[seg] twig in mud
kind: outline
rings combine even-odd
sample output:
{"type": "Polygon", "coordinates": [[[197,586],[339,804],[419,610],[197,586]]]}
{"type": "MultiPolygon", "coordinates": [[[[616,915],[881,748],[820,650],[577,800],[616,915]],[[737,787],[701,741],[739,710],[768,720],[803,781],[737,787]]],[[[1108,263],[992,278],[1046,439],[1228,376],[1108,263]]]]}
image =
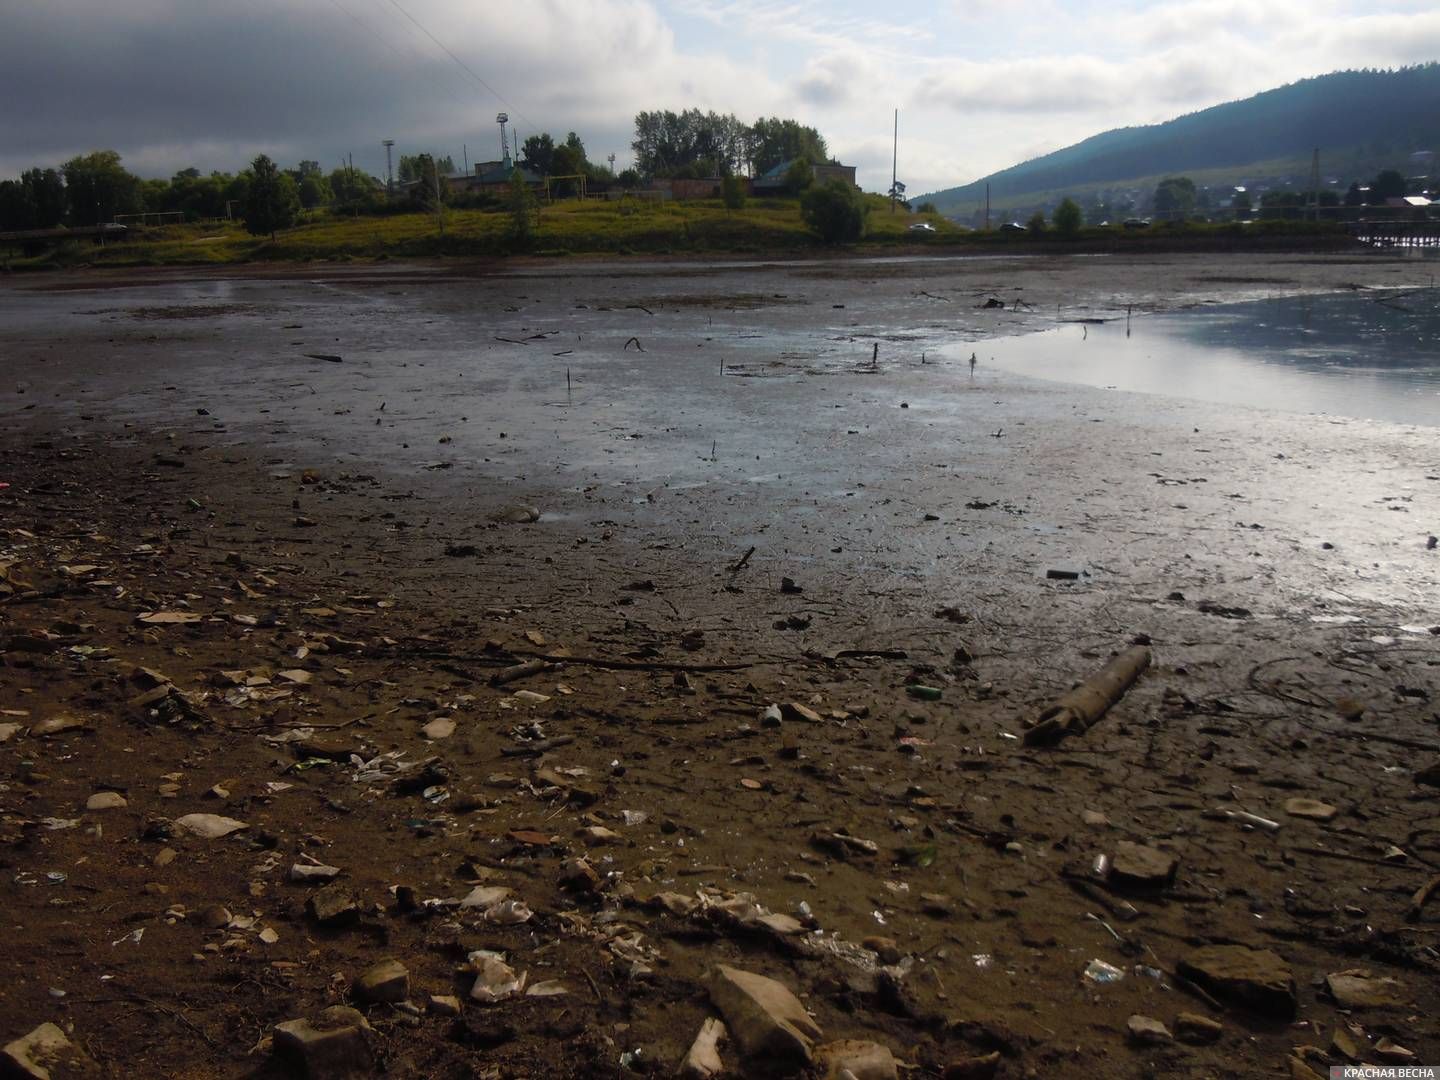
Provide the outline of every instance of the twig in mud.
{"type": "Polygon", "coordinates": [[[751,546],[745,554],[735,563],[729,568],[729,572],[733,574],[737,573],[745,567],[757,549],[755,546],[751,546]]]}
{"type": "Polygon", "coordinates": [[[597,1004],[604,1005],[604,998],[595,980],[588,970],[582,967],[581,972],[589,984],[595,996],[597,1004]]]}
{"type": "Polygon", "coordinates": [[[1391,869],[1419,872],[1424,872],[1425,868],[1401,862],[1393,862],[1378,858],[1350,854],[1313,846],[1301,846],[1289,849],[1290,852],[1342,860],[1391,869]]]}
{"type": "Polygon", "coordinates": [[[511,339],[497,336],[493,339],[505,343],[520,345],[528,345],[529,341],[511,339]]]}
{"type": "Polygon", "coordinates": [[[638,351],[643,353],[645,351],[638,338],[639,337],[631,336],[624,344],[622,351],[628,350],[632,342],[638,351]]]}
{"type": "Polygon", "coordinates": [[[537,756],[544,753],[553,748],[572,743],[576,738],[572,735],[561,735],[550,738],[538,740],[519,746],[502,748],[501,752],[503,756],[509,757],[524,756],[537,756]]]}
{"type": "Polygon", "coordinates": [[[1414,922],[1420,919],[1424,906],[1433,895],[1440,889],[1440,875],[1436,875],[1426,882],[1412,897],[1410,906],[1406,916],[1407,921],[1414,922]]]}

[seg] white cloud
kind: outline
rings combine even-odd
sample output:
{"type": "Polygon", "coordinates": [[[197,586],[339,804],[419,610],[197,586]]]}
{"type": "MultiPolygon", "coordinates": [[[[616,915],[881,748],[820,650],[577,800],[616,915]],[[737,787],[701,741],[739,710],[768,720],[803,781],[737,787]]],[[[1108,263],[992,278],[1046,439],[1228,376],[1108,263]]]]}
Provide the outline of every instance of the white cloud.
{"type": "Polygon", "coordinates": [[[106,145],[152,176],[186,165],[234,170],[263,149],[285,163],[308,156],[330,164],[348,152],[372,172],[384,168],[380,139],[393,136],[401,148],[490,158],[499,150],[494,113],[507,110],[520,134],[579,132],[597,159],[613,151],[626,164],[634,114],[642,109],[700,107],[742,116],[785,115],[815,125],[872,191],[888,187],[891,108],[901,106],[901,173],[913,192],[954,185],[1116,126],[1154,122],[1330,70],[1421,62],[1440,56],[1440,12],[1424,0],[1042,0],[1021,9],[997,0],[951,0],[919,11],[849,0],[251,0],[240,6],[169,0],[49,0],[10,6],[0,40],[0,100],[7,101],[7,137],[0,149],[0,176],[106,145]],[[401,13],[403,7],[500,96],[484,88],[401,13]]]}

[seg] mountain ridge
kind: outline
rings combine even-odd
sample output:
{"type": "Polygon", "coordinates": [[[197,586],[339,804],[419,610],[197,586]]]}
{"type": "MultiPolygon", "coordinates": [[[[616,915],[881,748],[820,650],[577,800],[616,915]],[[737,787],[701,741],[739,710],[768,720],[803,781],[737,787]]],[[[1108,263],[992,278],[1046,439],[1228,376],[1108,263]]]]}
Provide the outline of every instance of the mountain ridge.
{"type": "Polygon", "coordinates": [[[1440,149],[1440,61],[1394,69],[1345,70],[1312,77],[1150,125],[1111,129],[1046,155],[998,171],[970,183],[915,197],[949,213],[983,203],[988,182],[992,202],[1013,202],[1019,197],[1190,171],[1234,169],[1239,172],[1256,163],[1303,157],[1307,162],[1313,148],[1323,148],[1332,174],[1343,162],[1357,169],[1364,163],[1402,159],[1414,150],[1440,149]]]}

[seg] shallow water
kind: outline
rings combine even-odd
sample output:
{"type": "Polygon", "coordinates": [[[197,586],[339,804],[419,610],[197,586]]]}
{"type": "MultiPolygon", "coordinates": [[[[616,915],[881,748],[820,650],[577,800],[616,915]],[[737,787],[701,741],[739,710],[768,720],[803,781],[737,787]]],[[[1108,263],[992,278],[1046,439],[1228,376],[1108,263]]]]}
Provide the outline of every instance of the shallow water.
{"type": "Polygon", "coordinates": [[[1159,393],[1220,403],[1434,426],[1440,426],[1440,289],[1288,297],[1215,306],[1203,310],[1094,323],[1072,323],[1047,333],[983,342],[979,359],[1007,370],[1044,378],[1147,393],[1159,393]]]}

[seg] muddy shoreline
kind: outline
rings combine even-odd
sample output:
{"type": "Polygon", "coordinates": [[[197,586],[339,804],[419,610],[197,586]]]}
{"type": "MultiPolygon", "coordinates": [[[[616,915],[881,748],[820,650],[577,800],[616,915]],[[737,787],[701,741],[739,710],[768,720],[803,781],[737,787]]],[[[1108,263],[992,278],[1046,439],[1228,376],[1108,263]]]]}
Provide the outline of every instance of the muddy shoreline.
{"type": "MultiPolygon", "coordinates": [[[[799,994],[829,1039],[873,1039],[927,1076],[998,1050],[1000,1074],[1282,1076],[1295,1046],[1321,1075],[1337,1040],[1377,1063],[1397,1045],[1440,1061],[1434,932],[1440,901],[1408,922],[1410,898],[1440,867],[1440,791],[1414,777],[1436,759],[1437,729],[1440,462],[1433,429],[1231,408],[1009,377],[986,366],[985,339],[1056,324],[1248,298],[1428,284],[1426,263],[1368,254],[757,262],[578,262],[468,271],[445,265],[81,274],[0,282],[0,483],[0,710],[4,888],[11,914],[0,1042],[55,1021],[113,1075],[288,1076],[267,1043],[274,1025],[354,998],[350,980],[386,957],[406,965],[415,1010],[370,1006],[371,1050],[393,1076],[590,1076],[673,1070],[711,1008],[706,973],[722,963],[773,976],[799,994]],[[1198,949],[1237,943],[1278,953],[1297,983],[1294,1022],[1196,994],[1180,968],[1198,949]],[[1134,641],[1147,642],[1155,664],[1098,726],[1052,750],[1024,746],[1025,722],[1134,641]],[[471,992],[457,966],[479,948],[567,992],[429,1013],[427,997],[471,992]],[[1178,858],[1175,882],[1137,895],[1086,879],[1087,867],[1126,840],[1178,858]],[[343,929],[320,925],[289,868],[310,858],[341,869],[357,918],[343,929]],[[1136,1046],[1125,1029],[1132,1013],[1173,1024],[1183,1010],[1221,1022],[1219,1041],[1136,1046]],[[1398,1005],[1339,1008],[1323,977],[1358,967],[1396,981],[1398,1005]],[[480,884],[512,889],[533,917],[508,926],[450,904],[480,884]],[[217,813],[249,826],[218,841],[184,835],[175,819],[217,813]],[[496,670],[568,652],[570,660],[497,687],[496,670]],[[1285,812],[1295,797],[1335,807],[1327,822],[1285,812]],[[805,925],[763,925],[737,893],[805,925]],[[1215,815],[1227,808],[1279,822],[1273,833],[1215,815]],[[1081,974],[1097,958],[1125,972],[1103,985],[1081,974]],[[119,792],[126,806],[86,810],[99,791],[119,792]],[[570,860],[584,855],[599,883],[576,879],[570,860]],[[66,716],[81,724],[46,736],[35,727],[66,716]]],[[[740,1076],[765,1071],[727,1044],[721,1055],[740,1076]]]]}

